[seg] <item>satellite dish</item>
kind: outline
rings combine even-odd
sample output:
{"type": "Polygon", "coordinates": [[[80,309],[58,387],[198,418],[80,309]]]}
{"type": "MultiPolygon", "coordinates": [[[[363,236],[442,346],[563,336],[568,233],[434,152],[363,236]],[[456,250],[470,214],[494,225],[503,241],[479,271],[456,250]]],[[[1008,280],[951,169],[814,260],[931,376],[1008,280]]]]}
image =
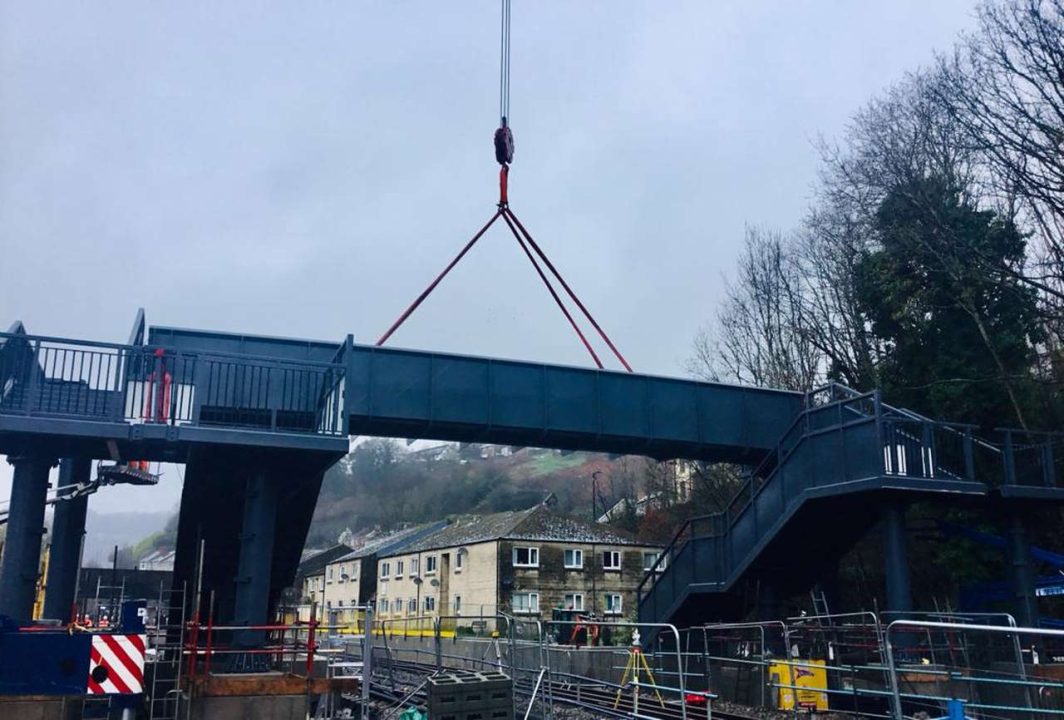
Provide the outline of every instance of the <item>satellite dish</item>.
{"type": "Polygon", "coordinates": [[[413,579],[414,584],[420,586],[423,582],[422,578],[416,575],[413,579]]]}
{"type": "Polygon", "coordinates": [[[440,583],[438,579],[434,578],[430,581],[430,585],[433,587],[438,587],[440,583]]]}

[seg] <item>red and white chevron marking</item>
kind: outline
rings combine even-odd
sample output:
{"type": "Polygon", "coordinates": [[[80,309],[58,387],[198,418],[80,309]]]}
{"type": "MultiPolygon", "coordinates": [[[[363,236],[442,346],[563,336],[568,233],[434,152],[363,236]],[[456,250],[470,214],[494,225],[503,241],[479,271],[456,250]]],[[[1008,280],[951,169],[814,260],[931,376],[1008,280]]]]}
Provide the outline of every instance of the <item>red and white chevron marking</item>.
{"type": "Polygon", "coordinates": [[[135,694],[143,692],[146,635],[99,634],[92,637],[87,685],[87,694],[135,694]]]}

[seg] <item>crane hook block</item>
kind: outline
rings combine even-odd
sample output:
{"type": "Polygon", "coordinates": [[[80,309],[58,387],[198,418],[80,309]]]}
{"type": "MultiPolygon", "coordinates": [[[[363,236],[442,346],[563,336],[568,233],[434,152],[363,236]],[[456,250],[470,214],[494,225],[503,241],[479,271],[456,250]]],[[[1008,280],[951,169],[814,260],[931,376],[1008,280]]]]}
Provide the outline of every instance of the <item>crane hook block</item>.
{"type": "Polygon", "coordinates": [[[501,165],[507,165],[512,163],[514,152],[514,144],[513,135],[504,116],[501,126],[495,131],[494,138],[495,155],[497,162],[501,165]]]}

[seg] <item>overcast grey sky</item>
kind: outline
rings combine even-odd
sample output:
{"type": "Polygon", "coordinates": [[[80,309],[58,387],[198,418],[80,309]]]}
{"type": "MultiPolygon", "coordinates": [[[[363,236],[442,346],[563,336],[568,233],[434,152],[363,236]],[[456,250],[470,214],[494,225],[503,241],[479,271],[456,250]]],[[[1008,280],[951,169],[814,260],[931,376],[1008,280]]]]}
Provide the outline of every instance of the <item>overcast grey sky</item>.
{"type": "MultiPolygon", "coordinates": [[[[6,2],[0,11],[0,326],[21,318],[32,333],[124,341],[137,306],[145,306],[149,323],[338,340],[349,332],[371,343],[491,214],[498,190],[490,137],[498,121],[498,2],[230,2],[6,2]]],[[[974,21],[972,0],[666,2],[513,0],[511,117],[516,139],[510,204],[638,370],[679,375],[694,333],[712,316],[747,224],[792,227],[804,212],[816,170],[815,138],[838,136],[850,115],[874,94],[944,49],[974,21]]],[[[580,364],[590,361],[502,225],[477,247],[392,341],[392,345],[580,364]]],[[[109,492],[93,502],[97,508],[171,507],[180,487],[173,472],[159,489],[109,492]]],[[[0,470],[0,498],[8,495],[7,466],[0,470]]]]}

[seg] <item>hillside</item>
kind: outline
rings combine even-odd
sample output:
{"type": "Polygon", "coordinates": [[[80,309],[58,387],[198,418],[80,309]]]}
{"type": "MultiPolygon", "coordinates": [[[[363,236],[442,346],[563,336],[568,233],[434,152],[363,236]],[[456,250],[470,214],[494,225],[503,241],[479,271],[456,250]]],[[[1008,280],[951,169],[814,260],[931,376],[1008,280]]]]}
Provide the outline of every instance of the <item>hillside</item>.
{"type": "MultiPolygon", "coordinates": [[[[331,546],[347,530],[355,532],[374,527],[390,528],[405,523],[431,521],[462,513],[484,513],[525,509],[552,493],[561,512],[595,520],[626,498],[633,499],[663,487],[662,465],[643,458],[630,456],[614,457],[600,454],[485,445],[440,445],[413,450],[394,440],[371,439],[357,445],[352,452],[333,467],[325,477],[306,543],[307,547],[331,546]]],[[[681,517],[694,513],[689,507],[678,505],[666,512],[657,508],[638,518],[632,505],[611,514],[611,523],[651,541],[668,540],[681,517]]],[[[152,517],[149,526],[137,524],[139,534],[123,536],[120,564],[131,564],[155,550],[174,548],[177,517],[152,517]]],[[[107,540],[108,557],[113,540],[107,540]]]]}
{"type": "Polygon", "coordinates": [[[613,458],[601,454],[561,452],[527,448],[514,451],[507,447],[474,445],[460,446],[449,445],[410,451],[394,441],[373,439],[359,445],[325,477],[307,545],[323,545],[334,541],[346,528],[355,531],[375,525],[387,527],[403,522],[419,522],[467,512],[493,512],[525,508],[552,492],[557,498],[559,511],[587,517],[597,517],[622,498],[633,496],[642,489],[648,461],[630,457],[613,458]],[[592,505],[592,477],[597,490],[594,509],[592,505]]]}

